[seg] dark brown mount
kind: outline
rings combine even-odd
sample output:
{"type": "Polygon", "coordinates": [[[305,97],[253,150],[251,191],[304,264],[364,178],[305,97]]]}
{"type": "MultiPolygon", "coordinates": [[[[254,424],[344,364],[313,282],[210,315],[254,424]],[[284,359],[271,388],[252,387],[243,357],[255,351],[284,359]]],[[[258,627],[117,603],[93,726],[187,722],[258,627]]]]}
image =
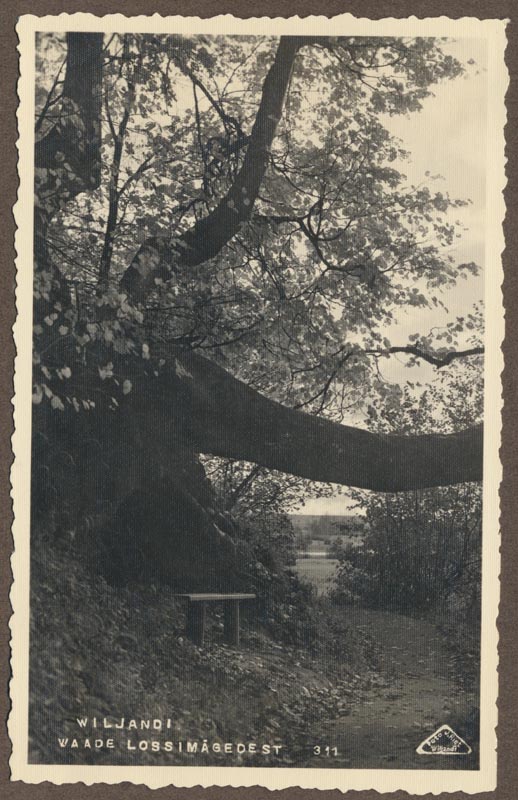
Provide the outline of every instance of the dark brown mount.
{"type": "MultiPolygon", "coordinates": [[[[424,436],[381,435],[339,424],[279,405],[240,381],[219,366],[196,353],[156,345],[151,347],[151,360],[162,364],[158,377],[139,359],[114,365],[132,375],[133,391],[122,399],[120,411],[90,414],[87,439],[99,442],[99,458],[94,456],[79,439],[81,424],[71,418],[75,415],[52,410],[61,419],[49,423],[48,413],[38,411],[34,418],[34,437],[67,439],[73,452],[84,504],[89,494],[86,484],[99,485],[117,470],[120,478],[113,480],[113,498],[123,507],[126,496],[140,487],[156,486],[166,477],[187,496],[207,520],[207,530],[216,542],[222,533],[215,521],[214,499],[202,478],[195,454],[204,453],[248,461],[311,479],[388,492],[482,479],[482,427],[476,427],[451,435],[431,434],[424,436]]],[[[251,213],[269,162],[269,152],[281,114],[294,60],[299,49],[311,41],[296,37],[282,37],[263,85],[262,96],[244,160],[232,186],[213,211],[175,241],[153,238],[144,242],[121,279],[121,286],[134,304],[143,304],[155,285],[155,278],[172,279],[177,270],[200,264],[220,253],[251,213]]],[[[44,243],[49,220],[74,197],[100,185],[100,142],[102,35],[82,33],[67,35],[68,52],[62,102],[72,109],[36,146],[37,198],[35,249],[35,271],[52,271],[54,300],[59,299],[66,308],[67,286],[56,267],[51,266],[44,243]]],[[[92,375],[81,364],[71,363],[74,383],[87,391],[92,375]]],[[[48,310],[47,302],[35,306],[35,321],[40,322],[48,310]]],[[[61,354],[55,352],[55,362],[59,363],[61,354]]]]}

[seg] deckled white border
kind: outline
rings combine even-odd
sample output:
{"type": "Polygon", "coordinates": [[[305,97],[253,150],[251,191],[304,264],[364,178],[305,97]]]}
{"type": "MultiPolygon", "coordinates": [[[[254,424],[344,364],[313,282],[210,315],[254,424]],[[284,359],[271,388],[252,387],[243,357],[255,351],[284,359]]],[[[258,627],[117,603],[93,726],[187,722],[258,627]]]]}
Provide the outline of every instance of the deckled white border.
{"type": "Polygon", "coordinates": [[[502,472],[499,454],[501,431],[501,378],[503,356],[500,347],[505,333],[501,289],[503,277],[502,267],[505,170],[503,131],[506,119],[504,99],[508,81],[504,60],[506,21],[469,18],[454,20],[444,17],[422,20],[417,18],[372,20],[358,19],[346,14],[330,18],[319,16],[238,20],[229,14],[207,19],[160,15],[129,17],[119,14],[98,17],[84,13],[54,16],[22,16],[17,26],[20,56],[18,140],[20,188],[15,208],[17,264],[17,318],[13,329],[16,347],[13,450],[16,456],[11,474],[13,489],[15,551],[12,558],[14,581],[10,597],[14,612],[11,620],[13,677],[10,686],[12,709],[7,726],[12,743],[11,779],[33,783],[48,781],[58,784],[75,782],[115,784],[124,781],[156,788],[171,785],[179,787],[210,786],[246,787],[260,785],[272,790],[291,787],[350,790],[405,791],[415,794],[463,791],[469,793],[492,791],[496,786],[497,617],[499,596],[499,488],[502,472]],[[53,766],[27,764],[28,722],[29,564],[31,413],[32,250],[34,110],[34,35],[36,31],[72,31],[135,32],[279,35],[283,34],[437,36],[485,38],[488,43],[488,120],[486,252],[486,311],[485,405],[482,615],[481,771],[443,770],[389,770],[204,767],[53,766]]]}

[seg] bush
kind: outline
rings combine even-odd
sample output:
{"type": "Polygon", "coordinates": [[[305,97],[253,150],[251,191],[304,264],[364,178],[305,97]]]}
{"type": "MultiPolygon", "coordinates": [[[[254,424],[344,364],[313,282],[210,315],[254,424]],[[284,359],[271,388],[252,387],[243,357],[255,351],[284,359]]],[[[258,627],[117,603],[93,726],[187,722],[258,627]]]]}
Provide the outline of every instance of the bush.
{"type": "Polygon", "coordinates": [[[339,603],[360,601],[369,606],[407,611],[427,611],[439,609],[450,615],[460,616],[468,622],[477,622],[480,600],[481,506],[481,491],[478,485],[466,484],[461,486],[432,489],[371,498],[367,514],[367,526],[364,541],[358,546],[347,546],[338,552],[339,563],[333,600],[339,603]]]}

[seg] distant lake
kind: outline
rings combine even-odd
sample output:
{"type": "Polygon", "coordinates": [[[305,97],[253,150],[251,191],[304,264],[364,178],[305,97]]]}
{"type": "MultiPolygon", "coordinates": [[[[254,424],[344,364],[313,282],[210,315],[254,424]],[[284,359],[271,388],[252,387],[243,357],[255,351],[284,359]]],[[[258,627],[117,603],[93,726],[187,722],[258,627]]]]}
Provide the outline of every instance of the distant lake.
{"type": "Polygon", "coordinates": [[[328,556],[328,551],[313,551],[307,550],[309,551],[297,551],[297,558],[324,558],[328,556]]]}

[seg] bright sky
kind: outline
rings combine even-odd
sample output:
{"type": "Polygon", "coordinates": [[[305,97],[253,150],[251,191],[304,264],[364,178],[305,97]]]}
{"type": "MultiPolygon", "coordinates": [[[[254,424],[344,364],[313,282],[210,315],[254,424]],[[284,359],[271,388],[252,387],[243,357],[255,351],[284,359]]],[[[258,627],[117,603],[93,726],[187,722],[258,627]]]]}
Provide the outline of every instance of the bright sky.
{"type": "MultiPolygon", "coordinates": [[[[434,96],[424,101],[422,112],[406,116],[388,118],[384,120],[390,131],[402,140],[406,149],[412,153],[411,162],[401,167],[411,183],[429,182],[424,173],[439,174],[445,179],[434,182],[438,190],[446,191],[454,198],[471,199],[471,204],[465,208],[454,210],[453,219],[460,219],[468,229],[452,251],[458,263],[473,261],[484,266],[486,141],[486,101],[487,97],[486,44],[484,40],[473,39],[452,41],[444,48],[466,65],[466,75],[436,87],[434,96]],[[476,62],[471,65],[466,63],[472,59],[476,62]]],[[[484,297],[484,276],[460,280],[458,286],[444,294],[442,298],[450,314],[442,314],[436,310],[411,309],[400,313],[390,333],[390,339],[395,344],[407,344],[409,334],[416,333],[426,334],[434,326],[444,324],[447,320],[470,311],[473,303],[484,297]]],[[[392,381],[419,380],[424,382],[433,378],[434,368],[427,364],[412,370],[405,367],[405,357],[394,356],[380,364],[385,377],[392,381]]],[[[348,497],[342,496],[309,500],[301,511],[308,514],[346,514],[350,508],[348,497]]]]}
{"type": "MultiPolygon", "coordinates": [[[[461,220],[467,230],[451,251],[458,263],[473,261],[484,267],[486,127],[487,75],[485,70],[486,44],[484,40],[462,40],[448,44],[446,49],[466,66],[467,71],[464,77],[444,83],[436,88],[434,96],[425,100],[421,113],[386,120],[387,127],[402,140],[412,154],[411,163],[403,168],[411,183],[428,181],[424,173],[439,174],[445,179],[434,182],[439,190],[446,190],[454,198],[469,199],[472,203],[464,208],[452,210],[452,218],[461,220]],[[471,58],[475,61],[474,65],[466,64],[471,58]]],[[[484,299],[484,275],[458,281],[457,286],[442,296],[449,313],[436,310],[410,309],[401,313],[390,337],[396,343],[406,344],[410,333],[427,333],[431,328],[470,310],[475,301],[484,299]]],[[[394,380],[412,379],[409,371],[398,366],[398,359],[384,362],[384,374],[394,380]]],[[[425,380],[433,375],[434,367],[424,364],[418,378],[425,380]]]]}

